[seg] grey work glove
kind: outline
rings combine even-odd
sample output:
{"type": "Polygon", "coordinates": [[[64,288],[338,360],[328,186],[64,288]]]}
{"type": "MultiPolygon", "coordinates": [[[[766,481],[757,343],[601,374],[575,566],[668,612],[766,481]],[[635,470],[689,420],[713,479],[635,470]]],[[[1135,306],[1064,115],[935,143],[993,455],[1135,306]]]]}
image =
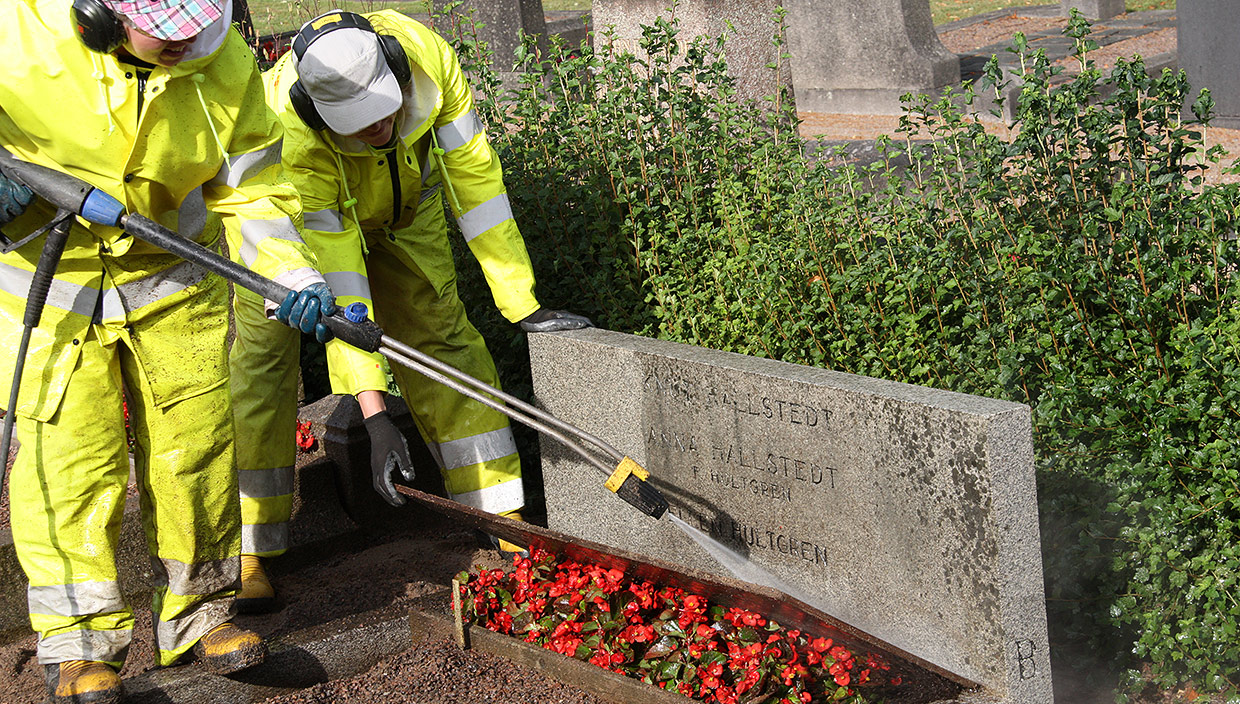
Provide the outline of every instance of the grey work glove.
{"type": "Polygon", "coordinates": [[[550,332],[594,327],[593,323],[587,318],[564,310],[554,310],[546,308],[540,308],[536,311],[519,322],[521,328],[528,333],[533,332],[550,332]]]}
{"type": "Polygon", "coordinates": [[[322,344],[333,338],[331,330],[321,321],[321,317],[332,315],[335,311],[334,297],[326,283],[312,283],[299,292],[290,291],[274,312],[277,320],[304,333],[314,333],[316,340],[322,344]]]}
{"type": "Polygon", "coordinates": [[[397,470],[406,483],[414,481],[415,473],[405,438],[395,425],[387,411],[381,411],[363,420],[371,440],[371,466],[373,487],[386,502],[394,506],[402,506],[405,502],[404,497],[397,493],[393,483],[392,472],[397,470]]]}
{"type": "Polygon", "coordinates": [[[33,192],[27,187],[0,174],[0,226],[6,225],[24,213],[34,197],[33,192]]]}

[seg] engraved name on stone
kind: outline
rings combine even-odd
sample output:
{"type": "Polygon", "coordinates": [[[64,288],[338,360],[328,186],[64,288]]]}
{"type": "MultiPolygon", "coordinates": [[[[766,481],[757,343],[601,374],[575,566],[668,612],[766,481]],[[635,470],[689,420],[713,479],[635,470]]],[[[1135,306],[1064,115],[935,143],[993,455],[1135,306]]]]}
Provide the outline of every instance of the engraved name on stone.
{"type": "Polygon", "coordinates": [[[738,416],[745,416],[778,423],[828,429],[832,411],[802,399],[793,399],[750,392],[740,392],[719,387],[709,380],[696,381],[670,368],[651,368],[647,373],[643,383],[644,390],[663,396],[683,405],[703,409],[722,408],[738,416]]]}
{"type": "Polygon", "coordinates": [[[700,515],[673,505],[669,511],[696,528],[725,543],[772,551],[786,556],[800,562],[816,564],[824,568],[828,566],[828,548],[791,533],[768,529],[742,522],[727,516],[720,516],[710,520],[703,520],[700,515]]]}

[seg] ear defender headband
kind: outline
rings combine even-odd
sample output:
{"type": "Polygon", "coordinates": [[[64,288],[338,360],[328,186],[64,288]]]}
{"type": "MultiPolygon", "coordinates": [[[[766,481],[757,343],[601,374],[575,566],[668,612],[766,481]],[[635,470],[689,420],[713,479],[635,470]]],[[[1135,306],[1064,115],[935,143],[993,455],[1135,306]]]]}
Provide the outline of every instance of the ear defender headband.
{"type": "MultiPolygon", "coordinates": [[[[360,29],[375,35],[387,66],[403,89],[411,80],[411,69],[408,57],[396,37],[378,33],[367,19],[356,13],[341,11],[331,13],[311,22],[294,37],[291,49],[299,62],[312,43],[320,37],[334,30],[349,28],[360,29]]],[[[320,131],[328,127],[305,88],[298,79],[289,88],[290,103],[303,122],[313,130],[320,131]]],[[[75,7],[77,2],[100,2],[100,0],[75,0],[75,7]]]]}
{"type": "Polygon", "coordinates": [[[112,53],[124,43],[126,35],[121,18],[100,0],[73,0],[70,12],[79,39],[89,50],[100,53],[112,53]]]}

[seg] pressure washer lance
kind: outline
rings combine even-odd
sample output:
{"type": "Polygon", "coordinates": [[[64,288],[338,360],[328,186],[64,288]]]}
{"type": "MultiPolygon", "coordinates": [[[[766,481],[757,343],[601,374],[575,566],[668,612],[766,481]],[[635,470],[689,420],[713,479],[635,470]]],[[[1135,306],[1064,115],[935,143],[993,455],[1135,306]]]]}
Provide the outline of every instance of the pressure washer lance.
{"type": "MultiPolygon", "coordinates": [[[[605,441],[418,350],[388,337],[367,315],[365,306],[352,305],[322,319],[337,338],[366,352],[379,352],[391,361],[407,367],[555,439],[608,476],[605,487],[643,513],[659,520],[669,507],[665,497],[649,483],[649,471],[605,441]],[[581,442],[592,444],[616,465],[611,466],[584,447],[581,442]]],[[[72,175],[17,159],[0,148],[0,171],[20,182],[61,210],[72,212],[93,223],[121,228],[127,233],[207,269],[271,301],[282,301],[291,290],[187,239],[141,215],[125,213],[122,203],[72,175]]]]}

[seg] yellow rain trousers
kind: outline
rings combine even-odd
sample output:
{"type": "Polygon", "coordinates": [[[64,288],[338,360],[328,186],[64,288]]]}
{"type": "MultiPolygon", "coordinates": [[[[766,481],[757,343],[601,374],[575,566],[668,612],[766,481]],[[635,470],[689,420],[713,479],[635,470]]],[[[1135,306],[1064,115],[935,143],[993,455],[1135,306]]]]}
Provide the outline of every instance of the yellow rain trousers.
{"type": "MultiPolygon", "coordinates": [[[[398,141],[392,150],[376,150],[357,140],[307,128],[288,103],[288,88],[297,78],[290,53],[264,75],[268,100],[286,126],[283,161],[286,173],[303,197],[305,241],[313,248],[339,305],[362,301],[387,334],[498,387],[494,364],[481,336],[468,320],[456,289],[456,275],[443,207],[446,198],[470,249],[481,266],[498,309],[509,321],[517,322],[538,309],[529,257],[510,210],[499,161],[474,111],[469,85],[450,46],[428,28],[392,10],[365,14],[377,31],[397,37],[409,57],[413,76],[397,120],[398,141]]],[[[283,551],[286,532],[274,524],[288,519],[289,496],[279,493],[290,481],[265,477],[248,483],[245,472],[289,473],[294,417],[278,394],[292,402],[295,381],[278,373],[297,361],[294,338],[262,322],[257,308],[237,301],[238,338],[256,341],[233,349],[230,361],[234,387],[274,400],[237,417],[244,530],[243,551],[269,556],[283,551]],[[242,332],[244,326],[271,330],[274,336],[261,343],[261,332],[242,332]],[[272,495],[247,493],[249,483],[272,495]],[[256,391],[260,385],[279,386],[282,390],[256,391]],[[286,361],[260,358],[263,350],[286,361]]],[[[524,503],[519,461],[506,416],[398,366],[392,371],[420,431],[439,464],[450,497],[494,514],[519,509],[524,503]]],[[[333,392],[354,395],[365,390],[388,390],[382,359],[334,340],[326,346],[333,392]]]]}
{"type": "MultiPolygon", "coordinates": [[[[240,531],[226,350],[227,286],[222,279],[117,230],[75,221],[29,351],[15,414],[20,451],[10,481],[15,547],[29,581],[28,598],[32,626],[39,634],[39,661],[44,664],[81,659],[120,663],[129,645],[133,619],[117,585],[114,554],[130,470],[121,400],[127,398],[135,445],[132,462],[154,569],[155,630],[160,664],[171,664],[211,628],[228,619],[239,578],[240,531]]],[[[72,173],[188,239],[218,252],[222,230],[232,250],[256,272],[296,289],[322,279],[296,229],[300,204],[295,191],[278,177],[282,127],[264,101],[262,82],[251,51],[226,19],[204,30],[178,66],[142,68],[85,49],[74,34],[66,3],[59,0],[12,0],[0,33],[0,143],[19,158],[72,173]]],[[[39,238],[0,258],[0,379],[11,380],[30,280],[44,240],[39,238]]],[[[51,220],[53,209],[39,199],[3,231],[13,240],[23,237],[51,220]]]]}

